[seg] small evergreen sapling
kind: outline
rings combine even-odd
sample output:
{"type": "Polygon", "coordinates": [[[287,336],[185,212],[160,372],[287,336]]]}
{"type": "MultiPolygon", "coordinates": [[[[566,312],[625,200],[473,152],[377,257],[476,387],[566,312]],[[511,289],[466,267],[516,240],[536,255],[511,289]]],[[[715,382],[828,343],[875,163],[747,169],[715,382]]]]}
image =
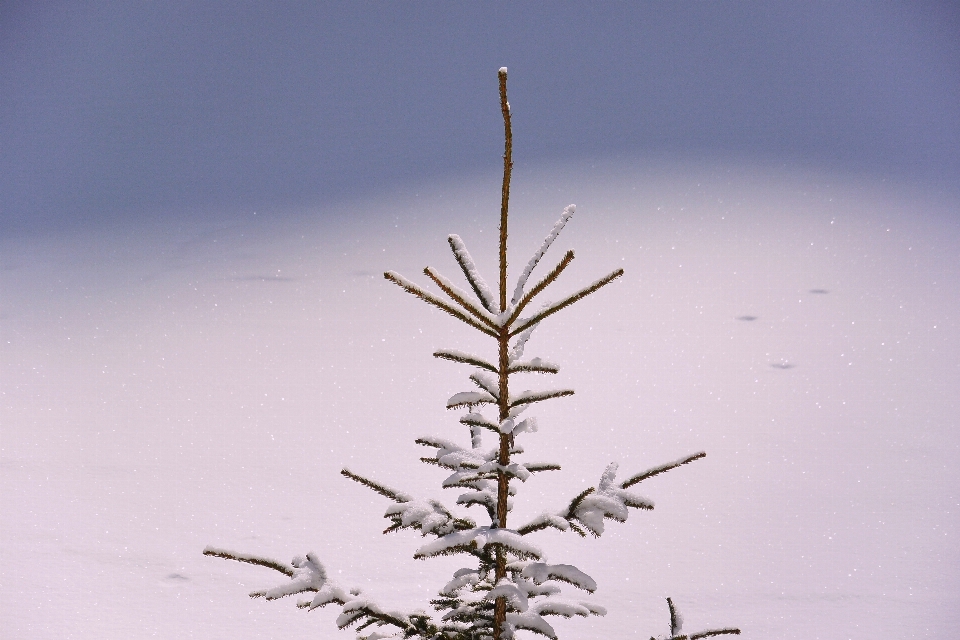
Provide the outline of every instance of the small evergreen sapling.
{"type": "MultiPolygon", "coordinates": [[[[447,400],[447,408],[466,410],[459,420],[470,431],[470,446],[462,446],[442,437],[420,437],[416,442],[436,452],[420,460],[451,472],[441,486],[461,490],[457,505],[483,508],[490,522],[480,526],[471,518],[458,515],[436,500],[419,499],[343,468],[342,475],[369,488],[393,502],[384,515],[391,522],[384,533],[411,528],[432,539],[414,552],[417,559],[456,554],[470,557],[472,565],[459,569],[431,602],[436,615],[422,610],[407,612],[386,611],[354,589],[346,590],[329,577],[323,564],[310,552],[288,563],[207,546],[203,554],[268,567],[291,578],[282,585],[249,594],[269,600],[312,591],[315,595],[297,605],[309,610],[335,603],[343,608],[335,624],[342,629],[355,625],[360,639],[419,638],[426,640],[509,640],[520,629],[556,639],[555,631],[545,618],[604,615],[606,609],[588,600],[563,598],[558,582],[592,594],[598,588],[592,577],[570,564],[548,564],[541,550],[531,542],[531,535],[548,528],[600,537],[606,520],[625,522],[630,508],[653,509],[653,503],[628,490],[641,481],[705,457],[702,451],[617,481],[617,463],[607,466],[598,484],[579,493],[560,511],[549,511],[513,529],[507,525],[517,481],[525,482],[532,474],[560,469],[559,465],[521,461],[520,435],[537,431],[536,417],[520,417],[532,404],[573,394],[569,389],[513,392],[510,382],[520,373],[556,374],[559,367],[538,357],[524,358],[525,345],[540,322],[622,276],[620,268],[561,300],[530,311],[534,298],[553,283],[575,257],[569,250],[548,274],[529,288],[528,279],[576,208],[570,204],[521,273],[509,300],[507,285],[507,222],[512,159],[512,132],[506,90],[506,67],[499,70],[500,99],[505,131],[505,145],[499,237],[499,284],[496,295],[480,275],[461,237],[449,235],[449,246],[476,299],[429,266],[424,271],[449,301],[390,271],[384,278],[497,341],[496,360],[449,349],[435,351],[435,357],[476,367],[469,377],[477,389],[458,393],[447,400]],[[496,447],[483,449],[482,431],[492,432],[496,447]]],[[[663,640],[687,640],[741,632],[731,627],[684,635],[679,613],[669,597],[670,633],[663,640]]]]}

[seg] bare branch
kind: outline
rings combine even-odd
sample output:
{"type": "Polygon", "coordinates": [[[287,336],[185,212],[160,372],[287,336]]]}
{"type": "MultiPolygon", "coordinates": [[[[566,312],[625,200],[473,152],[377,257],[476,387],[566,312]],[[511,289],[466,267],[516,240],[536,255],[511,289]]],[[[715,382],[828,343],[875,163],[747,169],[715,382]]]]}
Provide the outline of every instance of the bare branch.
{"type": "Polygon", "coordinates": [[[525,321],[518,327],[510,331],[509,336],[514,336],[547,317],[557,312],[592,293],[609,283],[623,275],[623,269],[621,268],[604,277],[596,281],[587,287],[557,303],[550,306],[525,321]]]}
{"type": "Polygon", "coordinates": [[[621,483],[620,487],[625,489],[646,479],[660,474],[699,459],[706,457],[706,452],[699,452],[685,458],[649,469],[633,476],[627,480],[621,483]]]}
{"type": "Polygon", "coordinates": [[[486,325],[495,331],[499,328],[490,317],[462,295],[460,291],[446,278],[430,267],[426,267],[423,272],[434,281],[440,289],[444,291],[448,296],[486,325]]]}
{"type": "Polygon", "coordinates": [[[523,297],[506,323],[508,325],[513,322],[532,299],[551,283],[556,280],[562,271],[571,263],[574,258],[574,252],[569,250],[554,269],[546,276],[528,293],[523,297]]]}
{"type": "Polygon", "coordinates": [[[590,487],[582,492],[571,501],[568,507],[567,513],[564,517],[569,520],[573,519],[575,517],[576,511],[585,498],[597,489],[594,487],[590,487]]]}
{"type": "Polygon", "coordinates": [[[369,622],[362,624],[358,630],[374,622],[392,625],[402,630],[406,630],[410,626],[408,622],[402,619],[381,611],[376,606],[371,603],[355,607],[351,607],[349,602],[344,608],[344,612],[337,620],[337,625],[340,630],[345,629],[365,617],[371,618],[369,622]]]}
{"type": "Polygon", "coordinates": [[[485,369],[494,373],[498,373],[497,368],[493,365],[477,356],[453,350],[439,350],[433,353],[434,357],[476,366],[485,369]]]}
{"type": "Polygon", "coordinates": [[[293,568],[286,564],[269,558],[234,552],[207,546],[203,551],[203,555],[212,556],[265,567],[275,570],[289,577],[294,575],[293,568]]]}
{"type": "Polygon", "coordinates": [[[395,283],[406,291],[428,303],[433,305],[479,330],[496,338],[496,333],[487,327],[479,323],[475,320],[411,282],[394,272],[389,271],[384,273],[384,277],[388,280],[395,283]]]}
{"type": "Polygon", "coordinates": [[[723,629],[704,631],[689,636],[690,640],[697,640],[708,637],[722,635],[740,635],[741,633],[740,629],[736,628],[723,628],[723,629]]]}
{"type": "Polygon", "coordinates": [[[341,475],[353,480],[398,503],[408,502],[413,498],[408,495],[354,473],[345,468],[341,470],[341,475]]]}

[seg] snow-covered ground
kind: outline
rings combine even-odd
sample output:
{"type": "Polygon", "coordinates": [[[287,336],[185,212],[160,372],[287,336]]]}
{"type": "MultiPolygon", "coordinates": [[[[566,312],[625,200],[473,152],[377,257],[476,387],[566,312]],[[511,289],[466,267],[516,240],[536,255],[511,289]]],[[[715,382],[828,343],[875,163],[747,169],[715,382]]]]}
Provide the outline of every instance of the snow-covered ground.
{"type": "MultiPolygon", "coordinates": [[[[567,203],[579,205],[546,264],[573,246],[578,256],[553,291],[571,291],[619,266],[627,271],[622,280],[543,323],[526,351],[561,364],[555,382],[578,393],[534,408],[541,431],[525,438],[530,458],[561,462],[565,471],[535,477],[521,487],[514,519],[561,507],[616,459],[625,475],[703,449],[708,457],[639,486],[658,505],[593,540],[551,532],[540,537],[551,562],[575,563],[600,583],[594,599],[611,610],[606,618],[559,622],[556,628],[566,638],[648,637],[667,632],[669,594],[684,613],[688,631],[736,624],[748,638],[944,638],[960,626],[960,326],[960,199],[953,195],[863,178],[718,165],[661,167],[628,163],[515,170],[510,248],[513,279],[567,203]]],[[[246,638],[350,638],[334,628],[332,609],[306,614],[286,601],[249,600],[247,592],[278,583],[279,573],[201,556],[207,543],[283,559],[314,550],[340,582],[396,608],[422,607],[462,561],[411,559],[420,538],[408,533],[381,536],[387,501],[338,475],[343,465],[418,495],[455,499],[438,489],[445,472],[418,463],[420,434],[469,439],[444,401],[467,388],[469,368],[430,357],[437,347],[482,351],[488,347],[462,325],[416,301],[381,277],[389,268],[425,285],[424,265],[458,276],[445,237],[461,235],[489,280],[493,282],[500,176],[492,174],[309,211],[177,218],[168,222],[0,240],[0,637],[13,639],[246,638]]]]}

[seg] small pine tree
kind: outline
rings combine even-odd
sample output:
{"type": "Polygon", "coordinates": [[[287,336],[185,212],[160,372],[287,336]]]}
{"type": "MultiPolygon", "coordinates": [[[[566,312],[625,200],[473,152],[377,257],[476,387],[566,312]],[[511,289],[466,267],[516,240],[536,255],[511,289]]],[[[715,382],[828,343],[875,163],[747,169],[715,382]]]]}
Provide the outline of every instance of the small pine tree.
{"type": "MultiPolygon", "coordinates": [[[[560,469],[560,465],[518,461],[524,450],[517,442],[520,435],[537,431],[536,417],[519,418],[532,404],[573,394],[570,389],[512,392],[510,382],[517,373],[557,374],[558,366],[537,357],[524,359],[525,346],[540,322],[622,276],[620,268],[556,303],[548,303],[533,311],[527,311],[535,297],[555,281],[575,257],[569,250],[549,273],[530,288],[528,278],[576,209],[569,205],[522,272],[509,300],[507,286],[507,227],[512,158],[512,131],[506,88],[507,68],[499,69],[500,101],[506,133],[499,236],[499,284],[497,296],[481,277],[463,241],[456,234],[448,237],[450,248],[476,299],[429,266],[423,271],[451,301],[444,300],[394,272],[385,272],[385,279],[497,341],[496,361],[456,350],[438,350],[433,356],[477,368],[468,377],[478,390],[459,392],[447,401],[447,408],[466,410],[458,421],[469,429],[472,443],[467,448],[440,437],[422,437],[415,442],[437,452],[420,460],[451,472],[441,486],[466,490],[457,499],[458,505],[483,508],[490,522],[480,527],[473,519],[456,514],[436,500],[419,499],[344,468],[340,473],[394,502],[384,516],[392,523],[383,533],[411,529],[433,539],[415,551],[416,559],[458,554],[471,557],[473,565],[458,570],[430,603],[438,614],[386,611],[354,589],[348,591],[329,578],[324,565],[312,554],[295,558],[289,563],[207,546],[203,554],[268,567],[291,578],[285,584],[249,594],[269,600],[313,591],[312,599],[299,601],[298,607],[310,610],[333,603],[343,608],[335,624],[341,629],[356,625],[359,639],[418,638],[425,640],[510,640],[519,629],[554,638],[558,636],[544,617],[605,615],[605,609],[593,603],[562,598],[558,582],[591,593],[598,587],[593,578],[570,564],[549,564],[529,537],[548,528],[598,537],[603,533],[605,520],[626,521],[629,508],[653,509],[652,503],[627,489],[641,481],[705,457],[704,451],[640,472],[618,483],[616,462],[605,469],[597,486],[582,491],[561,511],[547,512],[516,528],[507,527],[517,480],[525,482],[532,474],[560,469]],[[492,432],[498,446],[484,451],[480,439],[484,430],[492,432]],[[495,418],[482,412],[488,406],[494,410],[495,418]]],[[[670,633],[663,640],[693,640],[710,636],[741,633],[728,627],[684,635],[680,615],[669,597],[670,633]]]]}

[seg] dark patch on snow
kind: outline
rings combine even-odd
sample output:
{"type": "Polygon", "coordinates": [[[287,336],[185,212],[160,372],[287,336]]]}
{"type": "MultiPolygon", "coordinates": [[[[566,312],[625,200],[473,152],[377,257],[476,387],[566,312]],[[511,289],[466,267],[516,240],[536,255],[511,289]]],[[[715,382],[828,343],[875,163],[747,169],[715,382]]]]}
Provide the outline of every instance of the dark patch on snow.
{"type": "Polygon", "coordinates": [[[739,316],[735,319],[742,321],[753,321],[757,319],[758,318],[757,316],[747,315],[742,315],[744,316],[739,316]]]}
{"type": "Polygon", "coordinates": [[[811,289],[810,288],[809,293],[816,294],[828,294],[830,290],[822,289],[811,289]]]}
{"type": "Polygon", "coordinates": [[[797,365],[784,361],[780,362],[770,363],[770,366],[779,369],[784,370],[793,368],[797,365]]]}

